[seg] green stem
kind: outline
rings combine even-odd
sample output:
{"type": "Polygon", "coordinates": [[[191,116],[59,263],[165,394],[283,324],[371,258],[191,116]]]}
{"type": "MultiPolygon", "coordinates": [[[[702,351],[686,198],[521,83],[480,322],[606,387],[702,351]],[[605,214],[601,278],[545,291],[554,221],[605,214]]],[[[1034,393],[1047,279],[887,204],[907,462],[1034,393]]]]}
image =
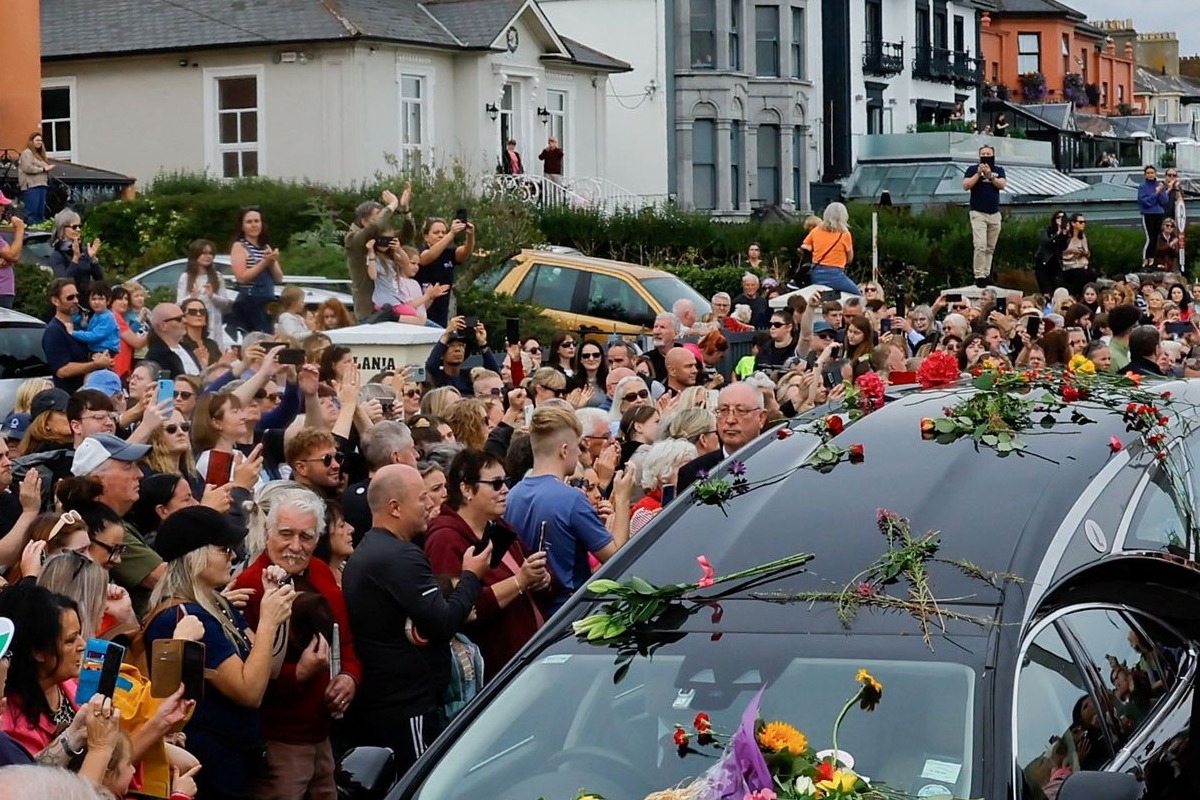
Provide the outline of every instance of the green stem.
{"type": "Polygon", "coordinates": [[[832,742],[834,753],[835,768],[840,764],[839,756],[841,752],[838,743],[838,735],[841,723],[855,703],[859,701],[862,695],[863,688],[860,688],[858,692],[844,705],[836,719],[833,727],[832,742]]]}
{"type": "Polygon", "coordinates": [[[801,553],[786,557],[772,562],[714,578],[713,585],[751,578],[777,571],[781,571],[804,564],[813,559],[814,555],[801,553]]]}

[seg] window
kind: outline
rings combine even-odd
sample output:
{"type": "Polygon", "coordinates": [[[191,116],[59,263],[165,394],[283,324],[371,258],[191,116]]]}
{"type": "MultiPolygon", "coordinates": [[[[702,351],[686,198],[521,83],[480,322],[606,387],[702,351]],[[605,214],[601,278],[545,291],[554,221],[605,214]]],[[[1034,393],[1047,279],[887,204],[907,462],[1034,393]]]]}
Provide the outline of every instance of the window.
{"type": "Polygon", "coordinates": [[[53,158],[64,160],[72,160],[75,156],[73,134],[74,80],[64,83],[59,83],[43,85],[41,92],[42,117],[41,130],[47,155],[53,158]]]}
{"type": "Polygon", "coordinates": [[[716,208],[717,194],[716,169],[716,123],[710,119],[699,119],[694,121],[692,134],[693,188],[693,200],[695,208],[703,210],[712,210],[716,208]]]}
{"type": "Polygon", "coordinates": [[[1109,85],[1107,81],[1101,83],[1101,106],[1108,106],[1108,87],[1109,85]]]}
{"type": "Polygon", "coordinates": [[[742,59],[740,37],[742,13],[742,0],[730,0],[729,60],[729,69],[739,72],[742,68],[742,59]]]}
{"type": "Polygon", "coordinates": [[[549,309],[570,312],[577,281],[580,274],[577,270],[562,266],[539,264],[534,264],[518,288],[515,296],[522,301],[535,303],[549,309]]]}
{"type": "Polygon", "coordinates": [[[515,98],[517,88],[511,83],[506,83],[503,88],[499,105],[499,123],[500,127],[499,152],[503,154],[510,139],[521,140],[516,134],[516,116],[513,111],[518,105],[515,98]]]}
{"type": "Polygon", "coordinates": [[[780,201],[780,129],[778,125],[759,125],[757,131],[757,179],[758,199],[765,205],[778,205],[780,201]]]}
{"type": "Polygon", "coordinates": [[[791,77],[803,80],[806,76],[805,49],[805,33],[806,29],[805,14],[805,9],[792,7],[791,12],[791,40],[790,44],[791,66],[791,77]]]}
{"type": "Polygon", "coordinates": [[[716,5],[715,0],[691,0],[690,13],[691,68],[696,69],[716,69],[716,44],[715,29],[716,5]]]}
{"type": "Polygon", "coordinates": [[[1071,67],[1070,34],[1062,34],[1062,47],[1063,69],[1065,75],[1074,71],[1071,67]]]}
{"type": "Polygon", "coordinates": [[[865,40],[871,45],[877,45],[882,42],[883,37],[882,10],[882,0],[867,0],[865,7],[865,40]]]}
{"type": "Polygon", "coordinates": [[[566,142],[566,119],[568,99],[567,92],[559,90],[547,90],[547,107],[550,114],[547,134],[556,138],[564,152],[564,175],[567,171],[565,162],[571,151],[566,142]]]}
{"type": "Polygon", "coordinates": [[[206,138],[209,168],[222,177],[231,178],[258,176],[264,171],[264,154],[262,144],[263,79],[261,66],[236,68],[215,68],[206,70],[205,105],[208,116],[206,138]]]}
{"type": "Polygon", "coordinates": [[[587,296],[587,305],[582,313],[588,316],[632,324],[653,326],[655,314],[649,305],[630,284],[620,278],[599,273],[590,273],[590,284],[587,296]]]}
{"type": "Polygon", "coordinates": [[[755,7],[756,65],[756,75],[766,77],[779,77],[779,48],[780,30],[779,7],[759,5],[755,7]]]}
{"type": "Polygon", "coordinates": [[[919,5],[916,12],[916,45],[918,52],[918,56],[924,55],[928,57],[928,50],[930,46],[930,13],[927,5],[923,6],[919,5]]]}
{"type": "Polygon", "coordinates": [[[42,342],[43,326],[26,323],[12,322],[0,327],[0,380],[27,379],[35,377],[49,376],[51,372],[46,362],[42,342]]]}
{"type": "Polygon", "coordinates": [[[1125,88],[1124,84],[1117,84],[1117,98],[1119,104],[1125,104],[1125,88]]]}
{"type": "Polygon", "coordinates": [[[1159,99],[1157,102],[1157,115],[1158,121],[1166,121],[1168,117],[1169,107],[1169,102],[1165,99],[1159,99]]]}
{"type": "Polygon", "coordinates": [[[949,35],[947,14],[944,8],[935,11],[933,19],[933,46],[944,50],[949,48],[949,35]]]}
{"type": "Polygon", "coordinates": [[[428,117],[426,106],[428,92],[426,86],[426,78],[421,75],[403,73],[399,76],[400,92],[400,149],[403,163],[407,166],[420,159],[426,144],[425,121],[428,117]]]}
{"type": "Polygon", "coordinates": [[[1041,72],[1040,55],[1040,33],[1018,33],[1018,73],[1041,72]]]}
{"type": "Polygon", "coordinates": [[[967,51],[965,41],[965,21],[963,16],[955,15],[953,19],[953,38],[954,50],[959,53],[964,53],[967,51]]]}
{"type": "Polygon", "coordinates": [[[802,166],[805,154],[805,139],[800,126],[793,128],[792,147],[792,196],[794,207],[798,210],[807,206],[804,202],[804,188],[802,180],[802,166]]]}
{"type": "Polygon", "coordinates": [[[742,169],[742,130],[741,123],[735,120],[732,124],[730,130],[730,170],[731,192],[731,207],[735,210],[741,207],[742,169]]]}

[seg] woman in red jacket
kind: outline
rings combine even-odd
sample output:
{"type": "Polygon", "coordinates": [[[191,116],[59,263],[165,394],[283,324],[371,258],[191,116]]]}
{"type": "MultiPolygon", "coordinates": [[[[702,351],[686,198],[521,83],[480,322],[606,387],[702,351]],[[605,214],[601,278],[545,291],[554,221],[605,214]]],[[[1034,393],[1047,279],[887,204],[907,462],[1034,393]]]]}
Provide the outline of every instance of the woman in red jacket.
{"type": "Polygon", "coordinates": [[[550,578],[544,552],[527,554],[513,530],[501,517],[505,511],[508,487],[503,463],[492,455],[479,450],[463,450],[452,460],[447,477],[448,498],[440,513],[429,525],[424,547],[435,574],[456,575],[461,571],[463,554],[488,536],[493,540],[492,568],[483,578],[483,586],[476,603],[474,620],[468,624],[465,633],[481,649],[485,666],[485,681],[494,676],[545,622],[550,578]]]}

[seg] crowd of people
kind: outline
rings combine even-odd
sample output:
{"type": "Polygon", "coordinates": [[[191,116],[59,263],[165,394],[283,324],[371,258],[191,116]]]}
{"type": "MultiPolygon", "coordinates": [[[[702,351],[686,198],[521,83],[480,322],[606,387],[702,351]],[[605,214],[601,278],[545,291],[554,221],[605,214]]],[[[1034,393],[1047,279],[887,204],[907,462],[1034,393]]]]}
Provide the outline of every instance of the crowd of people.
{"type": "MultiPolygon", "coordinates": [[[[14,628],[1,662],[0,777],[54,796],[249,798],[334,798],[335,758],[352,744],[390,747],[401,771],[412,764],[452,718],[583,584],[693,482],[772,426],[836,399],[868,373],[884,384],[912,383],[924,360],[942,352],[965,374],[983,361],[1041,368],[1086,355],[1100,370],[1200,376],[1198,293],[1174,272],[1133,273],[1115,281],[1070,280],[1044,294],[944,293],[928,306],[889,301],[880,282],[854,283],[846,272],[854,253],[845,206],[832,203],[799,245],[813,280],[834,290],[807,301],[796,291],[777,309],[768,302],[788,287],[748,271],[737,294],[718,292],[704,315],[687,299],[655,318],[648,346],[559,330],[548,343],[529,337],[492,352],[485,324],[449,311],[455,269],[473,254],[474,228],[464,214],[425,221],[418,249],[408,190],[360,205],[345,240],[355,308],[330,303],[311,311],[295,286],[275,292],[284,272],[259,208],[241,210],[231,240],[233,288],[214,269],[215,243],[192,242],[176,300],[149,305],[141,286],[108,286],[95,243],[82,243],[78,214],[56,216],[64,261],[46,296],[53,311],[43,338],[52,378],[25,382],[0,440],[1,614],[14,628]],[[419,382],[412,367],[366,375],[323,331],[382,315],[442,329],[419,382]],[[203,693],[153,692],[156,641],[203,643],[203,693]],[[84,652],[93,638],[124,644],[127,659],[112,697],[76,698],[84,652]],[[752,354],[732,360],[730,336],[753,332],[752,354]]],[[[1065,277],[1081,257],[1069,242],[1059,252],[1065,277]]],[[[1083,227],[1056,214],[1047,237],[1083,227]]],[[[762,263],[756,244],[747,253],[752,268],[762,263]]]]}

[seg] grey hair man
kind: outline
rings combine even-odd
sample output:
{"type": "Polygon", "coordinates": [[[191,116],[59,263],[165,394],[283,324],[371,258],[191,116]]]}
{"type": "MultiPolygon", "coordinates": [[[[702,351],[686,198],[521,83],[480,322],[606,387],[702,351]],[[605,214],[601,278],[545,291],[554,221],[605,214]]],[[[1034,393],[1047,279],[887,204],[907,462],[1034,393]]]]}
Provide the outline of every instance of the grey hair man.
{"type": "Polygon", "coordinates": [[[354,540],[356,545],[371,525],[371,514],[368,504],[368,491],[371,479],[377,471],[390,464],[404,464],[416,468],[418,456],[411,432],[405,423],[393,420],[385,420],[371,426],[362,434],[359,447],[368,467],[368,477],[362,481],[349,485],[342,494],[341,501],[345,519],[354,529],[354,540]]]}
{"type": "MultiPolygon", "coordinates": [[[[608,413],[598,408],[580,408],[574,412],[582,427],[581,453],[584,457],[585,465],[595,468],[604,449],[614,443],[613,435],[608,413]]],[[[606,469],[607,479],[611,481],[612,469],[606,469]]],[[[602,478],[602,483],[607,487],[607,482],[604,475],[600,475],[598,470],[598,476],[602,478]]]]}
{"type": "Polygon", "coordinates": [[[653,377],[660,382],[665,382],[667,377],[665,358],[667,353],[675,346],[680,324],[679,319],[673,312],[662,312],[657,315],[654,322],[652,332],[652,340],[653,346],[646,354],[650,361],[654,372],[653,377]]]}
{"type": "Polygon", "coordinates": [[[764,393],[748,382],[742,381],[730,385],[721,390],[716,411],[718,436],[721,440],[721,447],[712,452],[697,458],[680,468],[679,474],[678,491],[681,492],[695,480],[701,471],[711,471],[721,462],[761,434],[767,420],[764,393]]]}

